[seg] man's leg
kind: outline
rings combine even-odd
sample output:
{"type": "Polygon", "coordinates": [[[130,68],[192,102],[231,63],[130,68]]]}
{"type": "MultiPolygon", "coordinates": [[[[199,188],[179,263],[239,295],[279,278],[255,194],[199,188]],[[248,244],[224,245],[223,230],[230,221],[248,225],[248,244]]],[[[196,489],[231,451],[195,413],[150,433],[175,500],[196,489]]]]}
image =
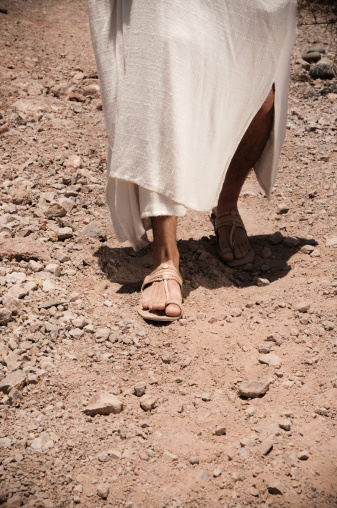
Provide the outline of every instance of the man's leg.
{"type": "MultiPolygon", "coordinates": [[[[154,268],[156,268],[164,263],[173,266],[179,271],[179,255],[176,238],[177,226],[177,217],[173,216],[162,216],[158,217],[152,217],[152,222],[154,242],[153,249],[152,260],[154,268]]],[[[165,303],[166,299],[163,282],[154,282],[143,291],[141,303],[144,309],[157,310],[161,310],[165,309],[165,303]]],[[[168,290],[171,298],[182,302],[180,287],[177,282],[173,280],[168,280],[168,290]]],[[[171,316],[179,315],[181,311],[178,305],[170,304],[165,311],[166,315],[171,316]]]]}
{"type": "MultiPolygon", "coordinates": [[[[274,93],[272,89],[263,105],[252,121],[241,141],[230,164],[219,199],[216,211],[217,216],[232,209],[237,210],[238,200],[241,189],[249,173],[261,155],[268,139],[273,125],[274,111],[274,93]]],[[[228,252],[223,255],[224,261],[230,261],[244,257],[251,248],[246,234],[244,230],[240,228],[235,228],[235,242],[233,253],[228,252]]],[[[223,226],[218,229],[220,250],[229,248],[229,238],[231,226],[223,226]]]]}

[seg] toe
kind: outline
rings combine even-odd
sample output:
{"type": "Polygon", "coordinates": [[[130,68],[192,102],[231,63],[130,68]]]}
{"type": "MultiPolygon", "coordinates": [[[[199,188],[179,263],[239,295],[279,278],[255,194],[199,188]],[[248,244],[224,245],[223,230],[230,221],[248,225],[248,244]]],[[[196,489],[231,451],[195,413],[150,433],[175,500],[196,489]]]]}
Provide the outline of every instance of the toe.
{"type": "Polygon", "coordinates": [[[179,306],[174,304],[171,304],[166,307],[165,312],[167,316],[172,317],[178,316],[181,312],[181,310],[179,306]]]}

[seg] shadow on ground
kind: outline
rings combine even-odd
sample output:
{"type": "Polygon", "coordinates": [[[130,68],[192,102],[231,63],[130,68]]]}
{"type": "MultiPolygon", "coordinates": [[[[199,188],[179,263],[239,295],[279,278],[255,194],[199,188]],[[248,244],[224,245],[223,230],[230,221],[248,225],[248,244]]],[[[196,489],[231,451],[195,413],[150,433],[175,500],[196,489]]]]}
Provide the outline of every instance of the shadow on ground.
{"type": "MultiPolygon", "coordinates": [[[[250,241],[256,253],[254,263],[238,268],[230,268],[219,260],[216,253],[215,236],[204,237],[199,240],[190,239],[177,241],[180,254],[180,270],[184,280],[183,297],[186,298],[192,290],[201,286],[210,289],[235,285],[241,287],[247,287],[255,285],[258,277],[268,279],[271,283],[286,276],[291,269],[290,260],[304,245],[318,245],[314,239],[294,238],[284,238],[279,231],[271,235],[250,236],[250,241]]],[[[105,244],[100,247],[95,253],[102,271],[111,282],[119,284],[118,293],[130,294],[139,291],[144,277],[151,272],[151,250],[149,246],[136,254],[131,247],[119,248],[112,248],[105,244]]]]}

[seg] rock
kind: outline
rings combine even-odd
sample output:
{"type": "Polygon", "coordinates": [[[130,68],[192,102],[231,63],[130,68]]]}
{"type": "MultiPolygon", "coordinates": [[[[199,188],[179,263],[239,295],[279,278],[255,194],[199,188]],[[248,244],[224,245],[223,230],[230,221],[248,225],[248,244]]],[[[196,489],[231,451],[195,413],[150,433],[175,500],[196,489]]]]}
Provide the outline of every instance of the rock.
{"type": "Polygon", "coordinates": [[[320,79],[325,80],[332,79],[336,76],[336,72],[333,64],[329,62],[321,62],[317,64],[310,70],[310,77],[313,79],[320,79]]]}
{"type": "Polygon", "coordinates": [[[32,196],[30,191],[21,189],[19,189],[12,194],[12,202],[17,205],[26,205],[31,204],[32,200],[32,196]]]}
{"type": "Polygon", "coordinates": [[[282,495],[286,492],[286,488],[285,487],[281,482],[277,481],[273,482],[268,485],[268,489],[269,493],[276,495],[282,495]]]}
{"type": "Polygon", "coordinates": [[[300,242],[298,238],[292,237],[285,237],[284,240],[284,245],[287,247],[292,248],[296,247],[300,245],[300,242]]]}
{"type": "Polygon", "coordinates": [[[283,242],[283,236],[281,232],[278,231],[269,236],[269,242],[274,245],[277,245],[283,242]]]}
{"type": "Polygon", "coordinates": [[[45,292],[53,291],[52,292],[56,289],[56,287],[53,281],[49,280],[44,280],[42,284],[42,290],[45,292]]]}
{"type": "Polygon", "coordinates": [[[283,203],[277,205],[277,214],[287,214],[289,212],[289,208],[290,208],[287,204],[283,203]]]}
{"type": "Polygon", "coordinates": [[[104,451],[98,454],[98,461],[102,463],[109,462],[111,459],[108,452],[104,452],[104,451]]]}
{"type": "Polygon", "coordinates": [[[139,382],[135,384],[134,388],[134,392],[137,397],[140,397],[144,395],[146,390],[146,383],[144,382],[139,382]]]}
{"type": "Polygon", "coordinates": [[[85,236],[102,241],[106,241],[107,237],[105,230],[100,222],[96,221],[93,221],[84,227],[80,232],[81,235],[85,236]]]}
{"type": "Polygon", "coordinates": [[[269,454],[273,447],[273,442],[269,440],[263,440],[258,447],[258,449],[261,455],[265,456],[269,454]]]}
{"type": "Polygon", "coordinates": [[[0,438],[0,448],[9,448],[11,445],[11,439],[7,437],[3,437],[5,438],[0,438]]]}
{"type": "Polygon", "coordinates": [[[259,358],[259,362],[263,364],[267,364],[267,365],[279,368],[281,365],[281,360],[277,355],[273,353],[268,353],[270,354],[265,354],[260,356],[259,358]]]}
{"type": "Polygon", "coordinates": [[[60,241],[70,238],[73,236],[73,229],[70,227],[61,227],[63,228],[58,228],[56,232],[57,238],[60,241]]]}
{"type": "Polygon", "coordinates": [[[97,342],[98,341],[103,340],[101,341],[106,341],[109,337],[111,333],[111,330],[108,328],[98,328],[95,334],[97,342]]]}
{"type": "Polygon", "coordinates": [[[162,362],[166,364],[170,364],[171,362],[171,354],[168,352],[164,352],[162,356],[161,355],[162,362]]]}
{"type": "Polygon", "coordinates": [[[268,247],[264,247],[262,253],[262,257],[265,259],[269,258],[272,254],[272,252],[270,248],[268,247]]]}
{"type": "Polygon", "coordinates": [[[270,381],[265,379],[258,380],[249,380],[242,382],[239,388],[239,395],[244,397],[251,398],[255,398],[265,394],[269,389],[270,381]]]}
{"type": "Polygon", "coordinates": [[[303,313],[307,312],[310,308],[311,304],[309,301],[301,301],[295,305],[295,310],[299,312],[303,313]]]}
{"type": "Polygon", "coordinates": [[[67,211],[61,204],[54,202],[49,205],[50,206],[42,207],[44,215],[48,218],[60,217],[64,217],[67,213],[67,211]]]}
{"type": "Polygon", "coordinates": [[[308,460],[309,458],[309,452],[306,450],[302,450],[304,451],[299,452],[297,456],[299,460],[308,460]]]}
{"type": "Polygon", "coordinates": [[[47,432],[43,432],[40,436],[34,439],[33,440],[31,444],[31,448],[41,453],[44,453],[50,449],[54,447],[54,442],[52,438],[47,432]]]}
{"type": "Polygon", "coordinates": [[[195,465],[199,464],[199,457],[195,456],[193,456],[189,458],[189,463],[193,465],[195,465]]]}
{"type": "Polygon", "coordinates": [[[287,431],[290,431],[291,427],[291,420],[287,418],[282,418],[279,422],[279,427],[287,431]]]}
{"type": "Polygon", "coordinates": [[[213,471],[213,477],[215,478],[219,477],[222,473],[221,469],[217,469],[213,471]]]}
{"type": "Polygon", "coordinates": [[[208,402],[212,400],[212,396],[211,393],[207,392],[201,394],[201,399],[206,402],[208,402]]]}
{"type": "Polygon", "coordinates": [[[21,305],[21,303],[19,299],[7,294],[3,297],[2,301],[3,305],[5,308],[10,310],[13,314],[13,315],[17,314],[20,309],[21,305]]]}
{"type": "Polygon", "coordinates": [[[33,282],[28,282],[24,284],[15,284],[8,290],[7,295],[11,297],[19,299],[24,297],[25,296],[32,290],[36,289],[37,285],[33,282]]]}
{"type": "Polygon", "coordinates": [[[86,414],[90,416],[94,416],[98,414],[102,415],[117,414],[123,411],[123,404],[118,398],[111,394],[104,392],[94,395],[89,401],[87,407],[82,411],[86,414]]]}
{"type": "Polygon", "coordinates": [[[325,54],[325,49],[319,46],[314,46],[310,48],[309,48],[307,52],[307,54],[311,53],[318,52],[322,54],[325,54]]]}
{"type": "Polygon", "coordinates": [[[0,325],[6,325],[12,318],[12,312],[10,309],[6,308],[0,308],[0,325]]]}
{"type": "Polygon", "coordinates": [[[295,467],[298,463],[298,461],[295,455],[291,453],[285,453],[284,455],[284,459],[286,463],[289,467],[295,467]]]}
{"type": "Polygon", "coordinates": [[[97,495],[102,499],[107,499],[109,494],[109,487],[108,485],[100,484],[97,488],[97,495]]]}
{"type": "Polygon", "coordinates": [[[226,435],[226,428],[223,426],[219,426],[214,430],[213,435],[219,436],[226,435]]]}
{"type": "Polygon", "coordinates": [[[186,358],[180,363],[180,365],[182,368],[186,368],[191,364],[192,360],[191,356],[186,358]]]}
{"type": "Polygon", "coordinates": [[[35,240],[29,238],[19,238],[15,238],[7,239],[0,241],[0,260],[5,258],[9,259],[24,260],[28,261],[32,259],[48,262],[50,258],[49,254],[41,243],[35,240]]]}
{"type": "Polygon", "coordinates": [[[260,287],[264,287],[270,285],[270,281],[268,279],[264,278],[257,278],[256,283],[257,286],[260,287]]]}
{"type": "Polygon", "coordinates": [[[306,254],[310,254],[315,250],[314,246],[310,245],[305,245],[300,249],[302,253],[306,254]]]}
{"type": "Polygon", "coordinates": [[[328,238],[325,245],[328,247],[337,245],[337,236],[329,238],[328,238]]]}
{"type": "Polygon", "coordinates": [[[163,460],[170,462],[173,462],[178,460],[179,458],[177,455],[173,454],[166,450],[164,450],[163,456],[163,460]]]}
{"type": "Polygon", "coordinates": [[[3,4],[0,4],[0,13],[4,14],[8,14],[8,10],[7,9],[3,4]]]}
{"type": "Polygon", "coordinates": [[[50,273],[52,273],[55,277],[59,277],[61,274],[61,269],[59,265],[60,264],[55,263],[51,263],[47,265],[46,264],[45,270],[50,273]]]}
{"type": "Polygon", "coordinates": [[[155,408],[157,402],[157,398],[149,395],[145,395],[141,400],[140,404],[141,408],[145,411],[150,411],[155,408]]]}
{"type": "Polygon", "coordinates": [[[320,52],[316,52],[309,52],[303,55],[302,54],[302,59],[310,63],[315,63],[319,61],[321,59],[322,55],[320,52]]]}
{"type": "Polygon", "coordinates": [[[22,370],[18,370],[9,374],[3,379],[0,382],[0,391],[7,395],[14,387],[18,390],[22,389],[25,386],[26,382],[26,378],[25,374],[22,370]]]}
{"type": "Polygon", "coordinates": [[[270,348],[271,346],[267,344],[260,344],[262,345],[258,345],[257,350],[258,348],[258,352],[262,354],[266,354],[270,353],[270,348]]]}
{"type": "Polygon", "coordinates": [[[71,155],[66,162],[66,167],[68,168],[77,169],[81,168],[83,164],[82,161],[81,157],[77,155],[71,155]]]}

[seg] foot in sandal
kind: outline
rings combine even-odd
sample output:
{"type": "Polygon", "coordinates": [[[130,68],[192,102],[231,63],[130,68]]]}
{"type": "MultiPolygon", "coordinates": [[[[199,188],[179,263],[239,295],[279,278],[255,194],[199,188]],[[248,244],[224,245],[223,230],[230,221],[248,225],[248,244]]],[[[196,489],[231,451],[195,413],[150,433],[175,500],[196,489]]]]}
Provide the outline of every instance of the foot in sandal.
{"type": "Polygon", "coordinates": [[[141,307],[139,314],[145,319],[157,321],[172,321],[182,317],[182,298],[181,293],[182,279],[177,269],[171,260],[161,264],[148,276],[144,280],[142,288],[141,307]]]}
{"type": "Polygon", "coordinates": [[[254,261],[255,253],[250,244],[248,238],[247,233],[237,208],[234,208],[230,210],[217,215],[213,212],[211,218],[215,230],[218,254],[222,261],[223,261],[230,266],[239,266],[254,261]]]}

